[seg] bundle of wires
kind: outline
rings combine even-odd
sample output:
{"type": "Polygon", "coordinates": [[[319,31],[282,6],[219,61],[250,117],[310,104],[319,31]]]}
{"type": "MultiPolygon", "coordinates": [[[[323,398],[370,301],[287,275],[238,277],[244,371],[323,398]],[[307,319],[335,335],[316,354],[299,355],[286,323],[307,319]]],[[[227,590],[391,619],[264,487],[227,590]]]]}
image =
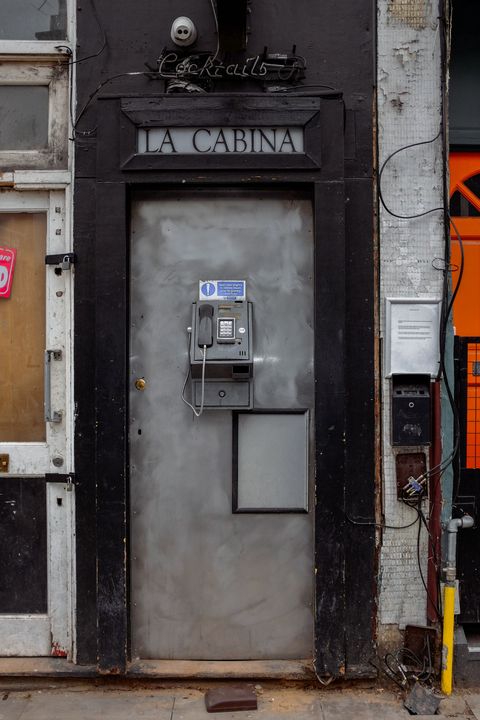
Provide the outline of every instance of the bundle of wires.
{"type": "Polygon", "coordinates": [[[377,661],[370,660],[370,664],[374,667],[381,673],[397,684],[402,689],[408,689],[413,683],[429,684],[433,677],[434,671],[432,659],[432,651],[430,643],[430,638],[426,635],[423,650],[420,657],[410,649],[406,647],[402,647],[394,652],[388,652],[381,658],[377,658],[377,661]]]}

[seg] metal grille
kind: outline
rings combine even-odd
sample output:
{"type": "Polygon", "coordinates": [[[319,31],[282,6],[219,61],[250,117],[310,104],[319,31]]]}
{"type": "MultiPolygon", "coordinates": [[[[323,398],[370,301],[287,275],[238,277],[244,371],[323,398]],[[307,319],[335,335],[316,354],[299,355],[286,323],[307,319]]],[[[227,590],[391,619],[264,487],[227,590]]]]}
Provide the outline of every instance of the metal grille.
{"type": "Polygon", "coordinates": [[[467,408],[466,431],[466,467],[469,469],[480,469],[480,376],[479,372],[480,364],[480,342],[468,343],[467,368],[467,408]]]}

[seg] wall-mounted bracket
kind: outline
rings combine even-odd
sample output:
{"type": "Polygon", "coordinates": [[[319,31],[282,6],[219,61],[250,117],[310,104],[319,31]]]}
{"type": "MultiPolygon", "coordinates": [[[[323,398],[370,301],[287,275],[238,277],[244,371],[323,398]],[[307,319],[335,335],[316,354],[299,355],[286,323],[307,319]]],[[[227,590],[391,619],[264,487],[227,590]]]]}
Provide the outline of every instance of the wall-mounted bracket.
{"type": "Polygon", "coordinates": [[[59,266],[61,270],[70,270],[76,262],[76,257],[75,253],[62,253],[60,254],[53,254],[45,256],[45,261],[46,265],[59,266]]]}

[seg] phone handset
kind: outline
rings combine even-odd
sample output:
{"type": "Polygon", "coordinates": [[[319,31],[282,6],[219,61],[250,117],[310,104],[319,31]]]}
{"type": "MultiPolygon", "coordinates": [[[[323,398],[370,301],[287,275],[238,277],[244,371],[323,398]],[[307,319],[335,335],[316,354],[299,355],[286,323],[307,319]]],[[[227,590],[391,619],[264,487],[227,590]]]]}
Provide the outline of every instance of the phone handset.
{"type": "Polygon", "coordinates": [[[190,371],[187,374],[183,387],[181,396],[184,403],[190,407],[196,417],[200,417],[203,413],[205,396],[205,380],[206,366],[207,348],[213,346],[213,320],[214,310],[213,306],[207,303],[200,303],[198,306],[198,322],[197,345],[201,348],[202,360],[201,385],[201,399],[199,411],[189,402],[185,398],[184,394],[190,371]]]}
{"type": "Polygon", "coordinates": [[[198,309],[198,315],[199,321],[197,342],[199,347],[203,348],[212,346],[213,342],[213,318],[214,310],[213,306],[207,303],[200,303],[198,309]]]}

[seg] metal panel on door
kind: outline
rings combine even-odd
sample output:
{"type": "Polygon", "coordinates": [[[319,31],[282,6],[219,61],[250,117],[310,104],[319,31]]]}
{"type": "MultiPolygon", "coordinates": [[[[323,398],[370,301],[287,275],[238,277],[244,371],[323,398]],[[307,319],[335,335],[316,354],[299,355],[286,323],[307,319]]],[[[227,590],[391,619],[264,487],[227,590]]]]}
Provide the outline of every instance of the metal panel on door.
{"type": "MultiPolygon", "coordinates": [[[[130,443],[132,654],[142,658],[214,659],[274,659],[307,658],[313,655],[313,436],[313,222],[310,198],[290,191],[238,192],[145,193],[135,196],[132,205],[131,248],[130,443]],[[307,466],[308,511],[301,497],[300,507],[292,510],[235,512],[232,508],[232,410],[206,410],[198,420],[180,399],[189,360],[187,327],[191,324],[192,302],[198,299],[198,280],[221,279],[246,279],[248,300],[253,303],[254,411],[304,411],[308,453],[306,461],[295,444],[299,458],[298,482],[304,486],[307,466]],[[135,389],[137,378],[145,378],[145,390],[135,389]]],[[[272,423],[268,445],[275,459],[272,423]]]]}

